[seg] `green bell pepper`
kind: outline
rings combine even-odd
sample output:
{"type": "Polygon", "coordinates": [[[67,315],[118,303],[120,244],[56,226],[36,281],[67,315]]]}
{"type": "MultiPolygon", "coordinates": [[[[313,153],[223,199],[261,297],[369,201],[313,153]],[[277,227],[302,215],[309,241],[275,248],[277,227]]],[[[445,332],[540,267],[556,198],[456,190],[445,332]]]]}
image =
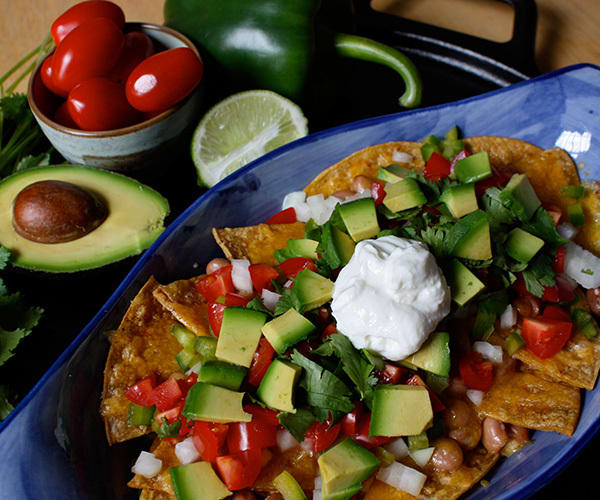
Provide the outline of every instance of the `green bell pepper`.
{"type": "MultiPolygon", "coordinates": [[[[405,88],[398,102],[405,107],[415,107],[421,103],[421,83],[417,69],[407,57],[396,49],[370,39],[336,31],[341,27],[348,28],[351,23],[349,0],[324,0],[323,6],[319,0],[166,0],[164,6],[165,24],[188,36],[200,49],[210,72],[218,75],[221,82],[233,84],[233,89],[260,88],[272,90],[302,104],[308,101],[324,103],[323,89],[343,75],[336,60],[341,56],[383,64],[395,70],[403,79],[405,88]]],[[[336,82],[337,86],[345,84],[336,82]]]]}

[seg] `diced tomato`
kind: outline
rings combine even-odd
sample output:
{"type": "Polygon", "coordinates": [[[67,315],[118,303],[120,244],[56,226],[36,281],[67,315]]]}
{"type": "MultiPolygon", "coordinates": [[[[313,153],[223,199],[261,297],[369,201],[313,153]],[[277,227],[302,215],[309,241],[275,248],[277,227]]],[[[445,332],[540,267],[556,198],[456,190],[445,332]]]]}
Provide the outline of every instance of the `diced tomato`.
{"type": "Polygon", "coordinates": [[[548,286],[544,288],[544,292],[542,296],[542,301],[558,303],[560,301],[559,294],[558,286],[554,285],[555,286],[548,286]]]}
{"type": "Polygon", "coordinates": [[[253,420],[257,420],[264,423],[266,425],[274,426],[278,426],[280,422],[279,421],[277,412],[268,408],[264,408],[256,404],[250,404],[244,406],[244,411],[253,415],[253,420]]]}
{"type": "Polygon", "coordinates": [[[457,162],[469,156],[469,152],[465,149],[463,149],[463,150],[456,154],[454,158],[452,160],[450,164],[450,167],[452,173],[457,162]]]}
{"type": "Polygon", "coordinates": [[[342,421],[342,430],[345,435],[352,436],[358,433],[358,423],[364,411],[364,404],[359,400],[355,405],[355,407],[351,413],[346,414],[342,421]]]}
{"type": "Polygon", "coordinates": [[[375,372],[375,375],[378,379],[381,384],[391,384],[395,385],[400,383],[400,381],[404,379],[407,373],[407,369],[391,364],[385,364],[384,369],[375,372]]]}
{"type": "Polygon", "coordinates": [[[239,422],[230,424],[227,439],[229,453],[237,453],[248,450],[264,448],[277,445],[277,425],[271,425],[259,417],[253,417],[251,422],[239,422]]]}
{"type": "Polygon", "coordinates": [[[415,374],[408,379],[406,383],[408,385],[419,385],[424,387],[428,390],[433,411],[438,412],[442,411],[446,408],[435,392],[429,388],[429,387],[423,380],[420,376],[415,374]]]}
{"type": "Polygon", "coordinates": [[[449,177],[451,170],[450,166],[451,166],[450,162],[443,156],[437,152],[433,152],[430,157],[425,166],[424,173],[423,171],[424,176],[427,180],[431,180],[437,182],[442,178],[449,177]]]}
{"type": "Polygon", "coordinates": [[[183,437],[185,436],[193,430],[194,422],[193,420],[189,420],[185,417],[184,416],[180,416],[181,426],[178,435],[178,437],[183,437]]]}
{"type": "Polygon", "coordinates": [[[293,223],[297,222],[297,217],[295,209],[292,207],[283,210],[274,215],[266,221],[266,224],[286,224],[293,223]]]}
{"type": "Polygon", "coordinates": [[[203,460],[210,462],[214,461],[218,456],[220,452],[220,448],[224,445],[229,428],[227,424],[221,424],[202,421],[194,421],[192,440],[195,447],[200,454],[203,460]]]}
{"type": "Polygon", "coordinates": [[[543,318],[543,320],[527,318],[524,318],[521,333],[527,348],[534,354],[542,359],[548,358],[559,352],[570,338],[572,329],[572,322],[543,318]]]}
{"type": "Polygon", "coordinates": [[[198,377],[197,373],[192,372],[188,377],[184,379],[180,379],[177,381],[182,393],[182,397],[185,398],[191,387],[197,383],[198,377]]]}
{"type": "Polygon", "coordinates": [[[205,298],[207,302],[215,302],[220,297],[236,291],[231,277],[232,267],[233,266],[229,265],[220,268],[196,282],[196,288],[201,295],[205,298]]]}
{"type": "Polygon", "coordinates": [[[208,304],[208,317],[209,325],[212,331],[217,338],[220,333],[221,326],[224,312],[226,305],[214,302],[208,304]]]}
{"type": "Polygon", "coordinates": [[[177,382],[174,378],[170,378],[165,381],[153,389],[152,396],[158,412],[162,412],[170,409],[182,398],[183,394],[177,382]]]}
{"type": "Polygon", "coordinates": [[[542,316],[543,321],[544,320],[548,319],[568,322],[572,321],[569,312],[562,308],[558,306],[552,305],[547,305],[544,309],[542,316]]]}
{"type": "Polygon", "coordinates": [[[561,208],[555,205],[550,205],[548,206],[544,206],[544,207],[548,213],[552,218],[553,219],[555,224],[557,225],[559,224],[562,217],[562,212],[561,208]]]}
{"type": "Polygon", "coordinates": [[[330,336],[338,332],[337,331],[336,323],[332,322],[325,328],[321,334],[321,339],[325,339],[330,336]]]}
{"type": "Polygon", "coordinates": [[[305,269],[309,269],[316,272],[317,270],[315,263],[311,259],[304,257],[295,257],[286,260],[280,263],[279,267],[281,271],[288,279],[295,278],[299,272],[305,269]]]}
{"type": "Polygon", "coordinates": [[[228,306],[236,306],[245,307],[248,303],[249,301],[250,300],[238,294],[234,293],[228,293],[225,297],[225,305],[228,306]]]}
{"type": "Polygon", "coordinates": [[[255,351],[253,359],[249,369],[247,379],[249,384],[255,387],[259,385],[273,359],[275,352],[273,348],[266,338],[263,336],[260,340],[256,351],[255,351]]]}
{"type": "Polygon", "coordinates": [[[279,275],[278,271],[272,266],[265,264],[253,264],[249,266],[249,271],[254,289],[259,293],[265,288],[271,290],[273,289],[271,281],[272,279],[276,279],[279,275]]]}
{"type": "Polygon", "coordinates": [[[475,183],[476,194],[478,198],[482,196],[488,188],[500,186],[504,186],[508,180],[503,174],[492,166],[492,176],[482,180],[475,183]]]}
{"type": "Polygon", "coordinates": [[[564,246],[559,246],[557,251],[552,263],[552,267],[555,273],[559,274],[564,272],[565,258],[565,250],[564,246]]]}
{"type": "Polygon", "coordinates": [[[331,420],[329,419],[322,423],[315,421],[305,433],[305,438],[312,440],[312,450],[314,453],[318,453],[330,447],[334,443],[338,436],[342,426],[340,422],[331,426],[331,420]]]}
{"type": "Polygon", "coordinates": [[[352,438],[357,442],[367,448],[372,448],[383,445],[394,439],[393,437],[379,436],[369,436],[369,432],[371,419],[371,412],[366,412],[360,416],[358,423],[357,432],[352,438]]]}
{"type": "MultiPolygon", "coordinates": [[[[558,285],[544,287],[544,291],[541,300],[543,301],[556,303],[563,300],[560,295],[560,291],[558,285]]],[[[536,297],[532,293],[527,290],[524,280],[521,274],[519,274],[513,286],[516,291],[519,295],[523,296],[536,297]]]]}
{"type": "Polygon", "coordinates": [[[236,491],[250,487],[256,480],[260,472],[262,465],[262,450],[258,449],[248,450],[238,453],[217,457],[215,461],[216,467],[222,479],[229,490],[236,491]]]}
{"type": "Polygon", "coordinates": [[[156,385],[157,381],[156,375],[154,373],[137,382],[128,389],[124,394],[125,398],[138,405],[147,407],[155,405],[152,393],[153,390],[156,385]]]}
{"type": "Polygon", "coordinates": [[[377,181],[373,181],[371,187],[371,197],[374,199],[375,205],[380,205],[382,204],[386,194],[383,183],[377,181]]]}
{"type": "Polygon", "coordinates": [[[485,361],[483,357],[479,352],[472,351],[462,358],[459,363],[459,371],[462,379],[466,386],[472,389],[487,392],[491,387],[493,380],[493,364],[489,361],[485,361]]]}
{"type": "Polygon", "coordinates": [[[556,276],[556,285],[558,288],[558,293],[560,302],[568,302],[574,300],[574,289],[575,287],[571,284],[567,278],[559,275],[560,276],[556,276]]]}
{"type": "Polygon", "coordinates": [[[169,424],[176,422],[180,417],[184,402],[182,401],[175,406],[165,411],[158,413],[154,416],[155,421],[159,426],[163,424],[163,419],[166,418],[169,424]]]}

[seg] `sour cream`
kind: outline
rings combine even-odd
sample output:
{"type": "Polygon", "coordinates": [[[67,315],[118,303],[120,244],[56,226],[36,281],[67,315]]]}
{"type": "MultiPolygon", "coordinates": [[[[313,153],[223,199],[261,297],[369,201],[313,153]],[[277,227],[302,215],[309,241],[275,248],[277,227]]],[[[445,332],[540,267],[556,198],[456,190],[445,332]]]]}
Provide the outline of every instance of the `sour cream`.
{"type": "Polygon", "coordinates": [[[348,337],[356,348],[366,348],[394,361],[403,359],[417,351],[442,319],[449,313],[451,300],[450,290],[434,257],[423,243],[394,236],[386,236],[375,240],[365,240],[358,243],[349,262],[340,272],[334,286],[331,308],[339,331],[348,337]]]}

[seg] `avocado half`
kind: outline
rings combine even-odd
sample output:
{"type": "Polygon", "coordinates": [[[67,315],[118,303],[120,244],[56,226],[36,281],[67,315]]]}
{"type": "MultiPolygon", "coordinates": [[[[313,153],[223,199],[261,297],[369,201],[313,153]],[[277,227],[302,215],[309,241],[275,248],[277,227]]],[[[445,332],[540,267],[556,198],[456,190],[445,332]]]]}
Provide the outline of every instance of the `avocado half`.
{"type": "Polygon", "coordinates": [[[131,178],[105,170],[75,165],[57,165],[26,170],[10,176],[0,181],[0,244],[12,253],[12,263],[16,266],[46,272],[73,272],[96,268],[140,253],[151,245],[164,229],[164,220],[170,211],[168,201],[156,191],[131,178]],[[99,226],[81,238],[62,243],[37,243],[20,236],[13,227],[13,203],[20,191],[32,183],[46,180],[57,180],[71,183],[94,195],[105,204],[108,210],[108,216],[99,226]]]}

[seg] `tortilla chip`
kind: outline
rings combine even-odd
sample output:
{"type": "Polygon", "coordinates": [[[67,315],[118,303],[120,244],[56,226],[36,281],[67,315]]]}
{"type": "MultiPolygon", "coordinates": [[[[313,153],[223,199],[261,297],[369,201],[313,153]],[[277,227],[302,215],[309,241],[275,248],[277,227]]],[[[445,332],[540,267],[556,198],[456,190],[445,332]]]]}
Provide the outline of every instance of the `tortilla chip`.
{"type": "Polygon", "coordinates": [[[404,491],[395,488],[382,481],[376,479],[372,484],[365,496],[363,500],[416,500],[418,498],[404,491]]]}
{"type": "Polygon", "coordinates": [[[282,452],[273,448],[273,456],[269,462],[263,467],[252,489],[258,492],[265,494],[279,492],[273,483],[273,479],[286,469],[295,478],[303,489],[311,492],[314,488],[314,481],[318,474],[317,457],[311,455],[298,446],[282,452]]]}
{"type": "Polygon", "coordinates": [[[153,292],[153,297],[180,322],[187,328],[199,336],[206,336],[210,335],[209,330],[206,300],[198,293],[195,284],[201,277],[196,277],[186,280],[181,280],[165,285],[158,286],[153,292]]]}
{"type": "Polygon", "coordinates": [[[586,223],[575,237],[575,241],[590,251],[594,252],[596,255],[600,255],[600,182],[596,181],[592,182],[587,181],[583,183],[585,187],[585,194],[583,198],[579,200],[582,206],[586,223]]]}
{"type": "Polygon", "coordinates": [[[289,239],[299,239],[304,238],[304,224],[300,222],[288,224],[275,224],[271,225],[263,224],[252,226],[233,228],[213,228],[213,237],[228,259],[247,259],[253,264],[263,263],[275,266],[274,250],[285,248],[289,239]]]}
{"type": "Polygon", "coordinates": [[[531,373],[515,372],[506,372],[500,377],[496,377],[491,389],[486,394],[478,409],[480,414],[494,418],[500,421],[532,429],[547,431],[553,431],[569,435],[573,434],[579,417],[580,407],[580,393],[579,389],[543,379],[531,373]]]}
{"type": "Polygon", "coordinates": [[[395,163],[420,171],[425,167],[420,151],[421,143],[415,142],[391,142],[379,145],[375,145],[359,151],[353,154],[321,172],[304,190],[309,197],[320,193],[327,197],[338,191],[352,188],[352,180],[358,175],[364,175],[369,177],[376,178],[378,168],[395,163]],[[406,153],[412,156],[413,160],[409,164],[393,161],[393,155],[396,152],[406,153]]]}
{"type": "Polygon", "coordinates": [[[162,308],[158,302],[154,300],[152,294],[159,284],[151,277],[133,300],[119,327],[113,334],[105,368],[103,394],[101,404],[101,414],[104,419],[108,442],[112,444],[134,438],[149,433],[150,429],[144,426],[127,426],[129,402],[123,395],[129,386],[154,372],[162,378],[167,378],[172,374],[180,370],[174,357],[182,348],[169,331],[174,320],[170,313],[162,308]]]}
{"type": "Polygon", "coordinates": [[[157,438],[153,444],[151,450],[155,457],[162,460],[162,467],[160,472],[155,476],[150,478],[137,474],[129,481],[128,487],[160,492],[174,497],[175,493],[172,484],[169,469],[181,465],[175,453],[175,448],[176,442],[170,439],[166,440],[157,438]]]}
{"type": "Polygon", "coordinates": [[[144,489],[140,492],[139,500],[175,500],[177,499],[176,495],[172,495],[162,492],[154,490],[144,489]]]}

